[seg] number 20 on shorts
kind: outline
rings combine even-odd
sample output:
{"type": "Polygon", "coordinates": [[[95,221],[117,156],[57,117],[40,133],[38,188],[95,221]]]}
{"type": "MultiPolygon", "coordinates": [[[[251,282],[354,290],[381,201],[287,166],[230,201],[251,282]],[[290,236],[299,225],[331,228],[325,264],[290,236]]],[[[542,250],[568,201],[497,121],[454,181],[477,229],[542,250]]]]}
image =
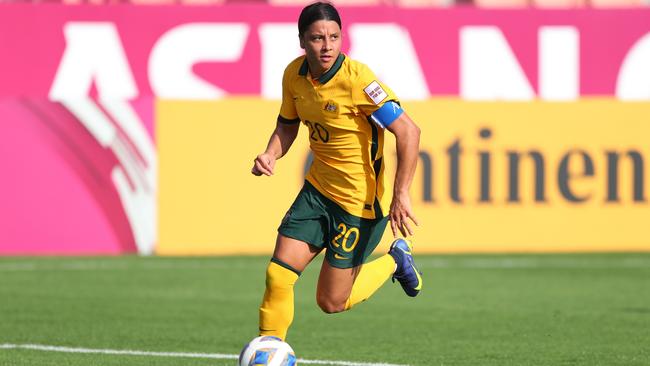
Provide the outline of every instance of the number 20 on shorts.
{"type": "Polygon", "coordinates": [[[352,252],[356,246],[359,240],[359,229],[356,227],[352,227],[348,228],[344,223],[340,223],[337,228],[339,232],[336,236],[331,242],[334,247],[340,247],[346,252],[352,252]],[[351,240],[350,236],[354,236],[351,240]]]}

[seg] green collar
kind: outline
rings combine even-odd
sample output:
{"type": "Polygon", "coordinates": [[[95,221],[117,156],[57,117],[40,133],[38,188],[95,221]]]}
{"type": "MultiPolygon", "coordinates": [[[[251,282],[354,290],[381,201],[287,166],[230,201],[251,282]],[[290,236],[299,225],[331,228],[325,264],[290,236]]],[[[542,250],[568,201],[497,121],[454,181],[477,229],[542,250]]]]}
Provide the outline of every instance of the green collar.
{"type": "MultiPolygon", "coordinates": [[[[343,62],[345,59],[345,55],[342,53],[340,53],[332,67],[325,73],[318,78],[319,84],[324,84],[331,80],[341,67],[343,62]]],[[[299,76],[306,76],[308,71],[309,71],[309,67],[307,62],[306,56],[299,70],[299,76]]]]}

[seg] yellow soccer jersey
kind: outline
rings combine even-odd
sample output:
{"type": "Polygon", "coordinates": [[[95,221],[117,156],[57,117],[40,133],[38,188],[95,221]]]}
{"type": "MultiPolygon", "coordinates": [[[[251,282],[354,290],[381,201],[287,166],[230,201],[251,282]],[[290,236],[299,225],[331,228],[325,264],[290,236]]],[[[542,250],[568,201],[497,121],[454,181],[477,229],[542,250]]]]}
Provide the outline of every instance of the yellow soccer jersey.
{"type": "Polygon", "coordinates": [[[384,170],[383,155],[384,133],[383,128],[370,121],[369,116],[389,100],[398,101],[393,92],[379,81],[371,70],[365,65],[340,54],[331,69],[317,80],[313,80],[308,71],[308,65],[304,56],[297,58],[287,66],[283,78],[283,97],[278,121],[282,123],[298,123],[302,121],[308,128],[310,145],[314,159],[306,178],[315,188],[350,214],[369,219],[383,217],[387,212],[381,208],[381,202],[384,191],[383,176],[384,170]]]}

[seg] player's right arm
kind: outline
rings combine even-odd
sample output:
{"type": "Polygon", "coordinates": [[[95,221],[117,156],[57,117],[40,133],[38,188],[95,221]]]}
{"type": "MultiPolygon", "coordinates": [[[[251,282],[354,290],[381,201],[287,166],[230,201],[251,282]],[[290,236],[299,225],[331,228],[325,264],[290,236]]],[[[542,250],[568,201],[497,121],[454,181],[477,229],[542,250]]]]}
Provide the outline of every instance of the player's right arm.
{"type": "Polygon", "coordinates": [[[274,171],[275,161],[285,155],[288,151],[296,137],[300,126],[300,118],[298,117],[291,86],[291,76],[297,74],[291,70],[291,64],[284,72],[282,84],[282,103],[277,120],[276,127],[270,138],[265,151],[257,156],[254,161],[254,165],[251,171],[254,175],[259,176],[263,175],[272,176],[274,171]]]}
{"type": "Polygon", "coordinates": [[[273,175],[275,163],[275,161],[286,154],[296,137],[299,129],[300,124],[298,123],[289,124],[278,121],[275,129],[270,138],[265,151],[257,156],[254,161],[254,165],[251,171],[253,175],[260,176],[263,174],[269,176],[273,175]]]}

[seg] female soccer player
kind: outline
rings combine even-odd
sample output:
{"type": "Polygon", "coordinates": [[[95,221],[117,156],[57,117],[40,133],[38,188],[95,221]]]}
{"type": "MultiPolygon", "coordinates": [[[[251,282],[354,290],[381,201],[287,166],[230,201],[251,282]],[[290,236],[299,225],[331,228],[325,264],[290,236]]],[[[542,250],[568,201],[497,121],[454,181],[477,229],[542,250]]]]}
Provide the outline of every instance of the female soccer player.
{"type": "Polygon", "coordinates": [[[294,314],[293,287],[304,268],[325,248],[325,255],[317,286],[317,303],[325,313],[334,313],[344,311],[367,299],[391,276],[399,281],[408,296],[417,296],[422,286],[422,280],[412,258],[410,241],[403,239],[394,240],[387,254],[371,262],[364,263],[379,243],[389,218],[394,237],[400,232],[404,237],[413,234],[409,220],[418,225],[411,209],[409,190],[417,163],[420,130],[401,108],[397,98],[390,89],[379,81],[366,65],[350,59],[341,53],[341,21],[337,10],[329,3],[318,2],[303,8],[298,21],[299,41],[306,54],[289,63],[283,75],[283,97],[276,127],[264,152],[255,158],[252,174],[273,176],[276,161],[287,153],[297,135],[301,121],[309,130],[309,140],[314,159],[303,187],[281,223],[273,255],[266,272],[266,289],[260,309],[259,335],[285,338],[294,314]],[[383,179],[384,168],[383,157],[384,128],[396,135],[397,165],[392,201],[387,216],[380,203],[384,192],[383,179]]]}

